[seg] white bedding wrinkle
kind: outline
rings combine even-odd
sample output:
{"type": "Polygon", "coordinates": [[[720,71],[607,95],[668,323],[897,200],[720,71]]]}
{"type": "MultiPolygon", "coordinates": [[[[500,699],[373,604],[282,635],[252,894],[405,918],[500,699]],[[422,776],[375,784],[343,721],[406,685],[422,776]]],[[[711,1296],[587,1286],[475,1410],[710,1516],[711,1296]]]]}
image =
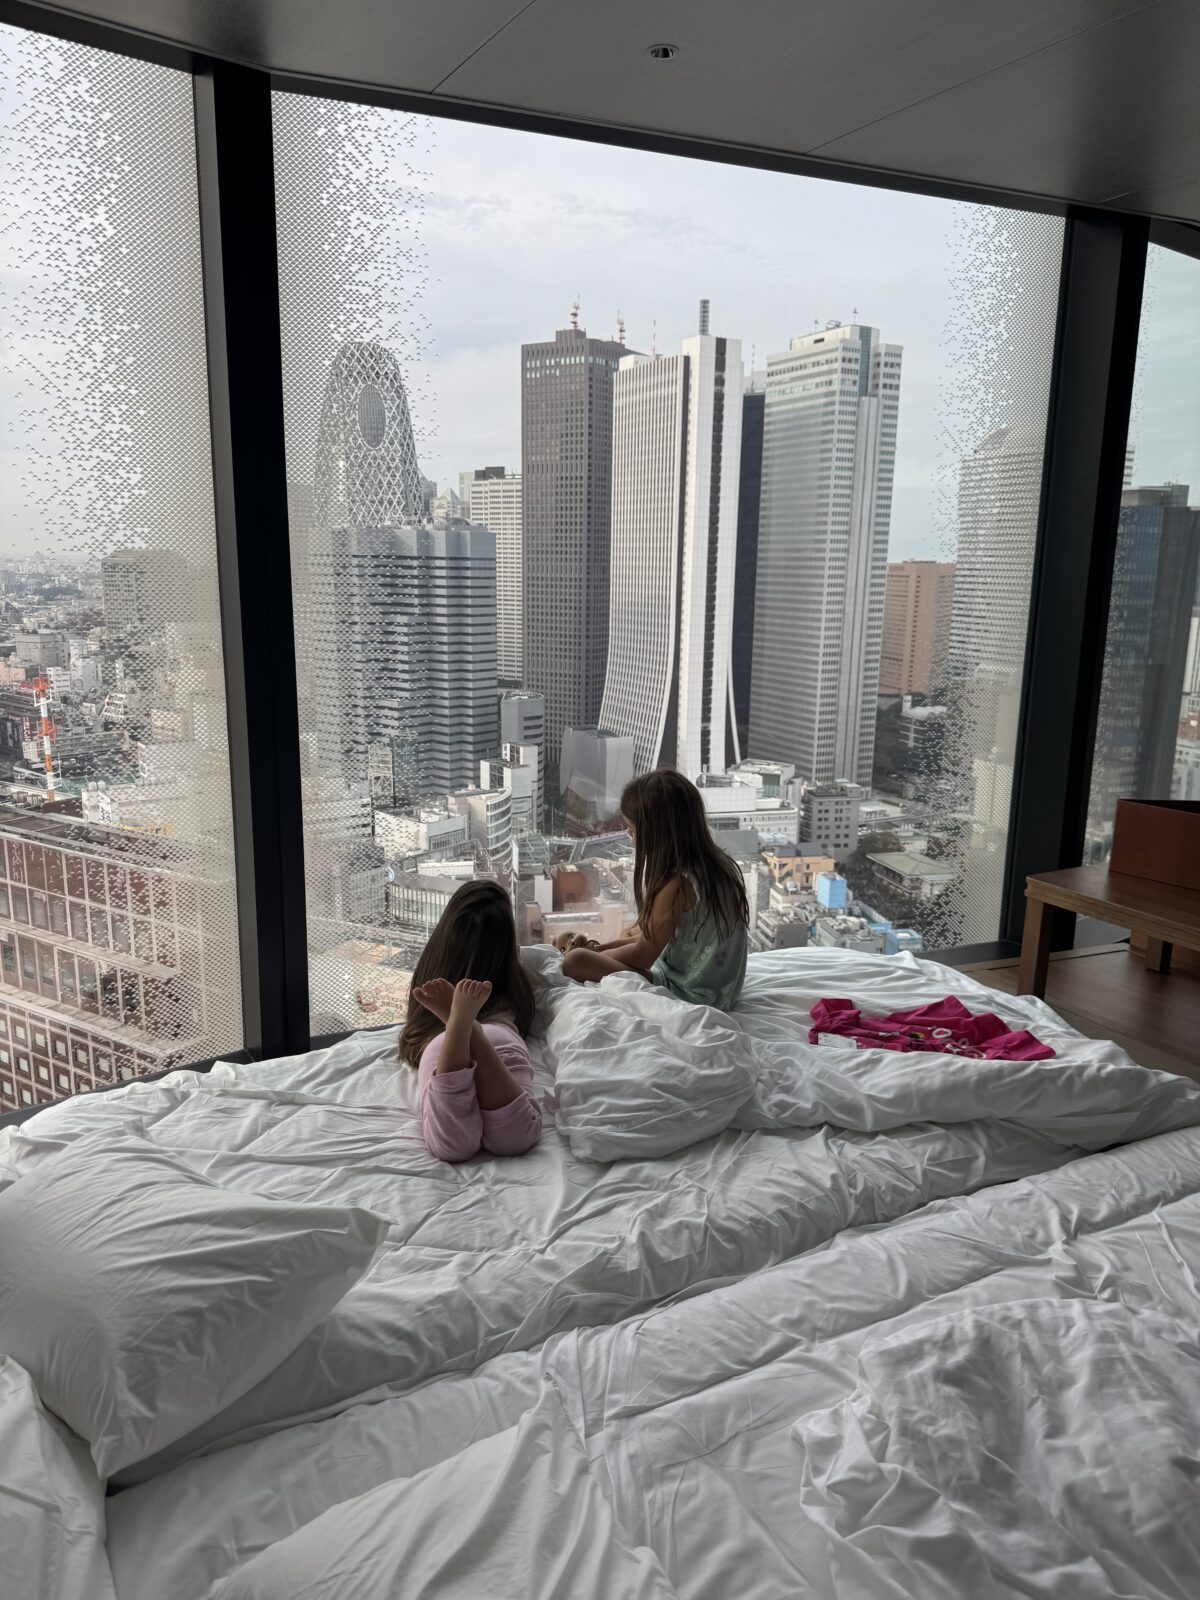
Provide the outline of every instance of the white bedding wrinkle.
{"type": "Polygon", "coordinates": [[[827,1245],[712,1291],[610,1325],[569,1331],[535,1350],[504,1353],[473,1372],[440,1376],[416,1389],[402,1387],[322,1421],[269,1431],[247,1442],[190,1461],[109,1501],[109,1551],[120,1600],[204,1600],[213,1581],[345,1498],[435,1465],[480,1439],[512,1427],[534,1403],[545,1378],[556,1385],[597,1477],[631,1543],[652,1547],[683,1600],[795,1600],[797,1594],[832,1600],[827,1539],[800,1507],[796,1419],[840,1404],[858,1388],[863,1346],[952,1313],[1038,1299],[1111,1303],[1165,1318],[1186,1338],[1200,1326],[1200,1129],[1187,1129],[1079,1160],[1009,1185],[936,1202],[897,1221],[845,1231],[827,1245]]]}
{"type": "Polygon", "coordinates": [[[859,1356],[859,1385],[846,1401],[797,1421],[799,1503],[827,1541],[833,1595],[840,1600],[958,1600],[962,1596],[1096,1600],[1135,1594],[1145,1600],[1192,1600],[1200,1573],[1200,1346],[1168,1319],[1109,1302],[1036,1300],[959,1312],[865,1345],[859,1356]]]}
{"type": "Polygon", "coordinates": [[[15,1600],[114,1600],[115,1592],[105,1548],[105,1491],[84,1444],[45,1409],[27,1372],[9,1357],[0,1355],[0,1593],[15,1600]]]}
{"type": "Polygon", "coordinates": [[[335,1506],[282,1541],[272,1545],[213,1587],[208,1600],[585,1600],[678,1600],[655,1555],[628,1542],[587,1465],[586,1456],[553,1389],[548,1387],[516,1426],[484,1439],[414,1477],[388,1482],[357,1498],[335,1506]]]}
{"type": "MultiPolygon", "coordinates": [[[[843,1052],[850,1090],[826,1074],[828,1107],[797,1097],[802,1115],[865,1121],[854,1104],[927,1119],[873,1133],[778,1123],[751,1130],[731,1129],[664,1156],[599,1165],[576,1157],[553,1109],[546,1112],[541,1146],[517,1160],[482,1159],[451,1168],[428,1155],[416,1125],[414,1074],[396,1064],[396,1028],[353,1036],[324,1051],[253,1066],[221,1066],[50,1108],[0,1141],[0,1161],[29,1173],[86,1132],[93,1115],[114,1135],[125,1117],[152,1141],[233,1191],[295,1202],[354,1205],[386,1217],[391,1229],[368,1273],[275,1370],[204,1425],[119,1476],[135,1482],[193,1454],[334,1413],[353,1399],[477,1368],[507,1351],[530,1350],[565,1329],[612,1324],[677,1297],[698,1294],[824,1244],[848,1227],[896,1218],[932,1201],[1063,1165],[1077,1153],[1063,1141],[1062,1104],[1049,1105],[1060,1063],[1042,1064],[1044,1077],[971,1085],[998,1065],[937,1057],[914,1102],[893,1086],[863,1100],[852,1076],[867,1053],[843,1052]],[[943,1121],[938,1107],[965,1115],[963,1096],[986,1091],[975,1121],[943,1121]],[[1055,1120],[1038,1127],[1028,1085],[1040,1085],[1055,1120]]],[[[559,1009],[585,1001],[589,1015],[627,1017],[630,986],[683,1022],[670,1024],[698,1057],[709,1051],[717,1072],[730,1028],[754,1051],[768,1047],[794,1063],[815,1000],[842,993],[877,1011],[915,1005],[954,993],[977,1010],[992,1007],[1051,1042],[1087,1086],[1080,1137],[1107,1142],[1194,1116],[1191,1086],[1134,1067],[1117,1047],[1079,1038],[1040,1002],[999,998],[962,975],[910,959],[801,950],[751,957],[742,1001],[730,1017],[685,1005],[623,978],[590,989],[559,983],[539,1003],[549,1037],[532,1039],[537,1089],[552,1106],[575,1045],[560,1033],[559,1009]],[[1117,1082],[1145,1101],[1141,1120],[1110,1111],[1117,1082]]]]}

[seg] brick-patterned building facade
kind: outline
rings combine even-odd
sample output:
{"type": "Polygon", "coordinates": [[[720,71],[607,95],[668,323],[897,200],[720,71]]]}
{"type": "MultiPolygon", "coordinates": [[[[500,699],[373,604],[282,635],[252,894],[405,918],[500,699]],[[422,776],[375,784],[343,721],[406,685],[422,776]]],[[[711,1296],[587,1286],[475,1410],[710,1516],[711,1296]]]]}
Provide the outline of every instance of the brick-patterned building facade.
{"type": "Polygon", "coordinates": [[[76,818],[41,811],[0,815],[0,1111],[23,1108],[212,1056],[240,1046],[240,1000],[231,862],[203,846],[82,823],[76,818]]]}

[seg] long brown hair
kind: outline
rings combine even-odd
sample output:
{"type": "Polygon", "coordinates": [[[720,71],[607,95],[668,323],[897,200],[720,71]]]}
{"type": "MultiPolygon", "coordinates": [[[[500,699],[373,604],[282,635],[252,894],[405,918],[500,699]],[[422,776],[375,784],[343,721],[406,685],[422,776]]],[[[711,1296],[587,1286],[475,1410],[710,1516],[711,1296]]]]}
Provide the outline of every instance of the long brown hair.
{"type": "Polygon", "coordinates": [[[412,979],[406,1021],[400,1037],[399,1054],[412,1068],[418,1065],[423,1048],[444,1026],[439,1020],[416,1001],[411,990],[438,977],[454,983],[466,977],[491,981],[494,988],[480,1015],[481,1021],[499,1009],[510,1010],[521,1035],[526,1035],[532,1024],[535,1004],[532,987],[519,958],[511,898],[500,885],[487,879],[465,883],[452,895],[417,962],[412,979]]]}
{"type": "Polygon", "coordinates": [[[621,793],[620,812],[635,831],[634,889],[640,930],[648,934],[651,910],[659,892],[673,880],[687,873],[694,882],[705,920],[712,919],[720,936],[729,936],[740,923],[749,923],[748,901],[741,872],[713,839],[699,791],[682,773],[663,767],[632,780],[621,793]]]}

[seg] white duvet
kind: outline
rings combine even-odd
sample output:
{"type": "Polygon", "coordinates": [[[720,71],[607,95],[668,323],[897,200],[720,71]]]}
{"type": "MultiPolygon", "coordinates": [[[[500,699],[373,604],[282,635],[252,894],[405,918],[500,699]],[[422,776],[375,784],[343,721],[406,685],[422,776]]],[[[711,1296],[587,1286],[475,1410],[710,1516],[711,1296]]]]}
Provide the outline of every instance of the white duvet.
{"type": "Polygon", "coordinates": [[[392,1228],[369,1274],[279,1368],[209,1424],[124,1476],[133,1482],[193,1453],[341,1409],[350,1399],[471,1370],[505,1351],[532,1350],[565,1328],[609,1325],[680,1296],[696,1294],[821,1246],[848,1227],[896,1218],[934,1200],[1054,1167],[1082,1150],[1200,1121],[1200,1087],[1138,1068],[1115,1046],[1080,1039],[1038,1001],[1000,999],[965,976],[906,957],[878,958],[837,951],[797,951],[752,957],[743,999],[731,1018],[658,995],[633,980],[611,980],[598,989],[556,988],[543,1000],[547,1036],[533,1041],[536,1083],[550,1105],[541,1146],[526,1157],[447,1166],[427,1154],[416,1127],[414,1074],[396,1063],[396,1029],[357,1035],[326,1051],[249,1067],[220,1066],[53,1107],[0,1142],[0,1166],[23,1172],[74,1138],[103,1128],[140,1130],[224,1185],[260,1194],[357,1204],[388,1217],[392,1228]],[[555,1122],[556,1073],[572,1072],[585,1049],[597,1081],[635,1053],[664,1075],[724,1049],[729,1027],[766,1062],[756,1095],[756,1127],[734,1128],[665,1157],[600,1166],[577,1158],[555,1122]],[[1058,1059],[1005,1073],[1003,1065],[805,1045],[809,1009],[822,996],[848,996],[877,1012],[924,1003],[948,994],[1031,1027],[1059,1052],[1058,1059]],[[661,1020],[639,1013],[653,1001],[661,1020]]]}
{"type": "Polygon", "coordinates": [[[846,1401],[797,1421],[799,1504],[825,1542],[834,1595],[849,1600],[1014,1600],[1027,1596],[1096,1600],[1135,1594],[1146,1600],[1192,1600],[1200,1572],[1200,1330],[1185,1330],[1170,1318],[1107,1301],[1039,1299],[954,1312],[865,1344],[858,1358],[858,1385],[846,1401]]]}
{"type": "Polygon", "coordinates": [[[510,1428],[534,1405],[547,1379],[556,1385],[628,1540],[653,1549],[683,1600],[845,1600],[827,1535],[803,1506],[804,1454],[796,1424],[843,1403],[862,1386],[862,1350],[961,1313],[1044,1301],[1115,1306],[1168,1325],[1182,1346],[1200,1325],[1200,1130],[1188,1129],[1073,1162],[1051,1173],[930,1206],[897,1222],[846,1231],[827,1246],[720,1289],[608,1327],[574,1330],[535,1350],[503,1354],[474,1373],[455,1375],[192,1461],[109,1501],[109,1552],[120,1600],[204,1600],[212,1580],[344,1499],[442,1462],[482,1438],[510,1428]]]}
{"type": "MultiPolygon", "coordinates": [[[[964,976],[912,960],[804,950],[752,957],[744,997],[732,1018],[685,1006],[620,979],[591,990],[556,988],[542,1004],[546,1032],[532,1041],[537,1087],[547,1106],[542,1145],[527,1157],[445,1166],[426,1153],[416,1128],[413,1074],[395,1063],[396,1029],[356,1036],[327,1051],[251,1067],[222,1066],[55,1107],[0,1140],[0,1184],[48,1159],[67,1142],[102,1129],[141,1131],[235,1191],[358,1204],[388,1218],[391,1230],[370,1273],[281,1367],[204,1428],[129,1474],[150,1481],[109,1500],[109,1548],[121,1600],[203,1600],[213,1579],[336,1503],[437,1463],[478,1438],[514,1426],[549,1377],[559,1385],[624,1528],[656,1552],[682,1596],[755,1599],[796,1594],[800,1578],[832,1594],[820,1532],[800,1510],[794,1427],[800,1417],[843,1400],[856,1386],[857,1341],[893,1317],[922,1316],[936,1297],[995,1289],[1058,1293],[1075,1226],[1067,1200],[1041,1203],[1054,1185],[1094,1162],[1113,1224],[1200,1184],[1200,1089],[1135,1067],[1117,1047],[1080,1039],[1039,1002],[1000,998],[964,976]],[[847,997],[878,1013],[950,994],[1033,1030],[1059,1053],[1056,1061],[1018,1066],[806,1046],[809,1008],[821,997],[847,997]],[[696,1063],[718,1072],[732,1050],[754,1077],[728,1128],[666,1153],[597,1164],[572,1151],[570,1093],[589,1077],[616,1117],[624,1112],[611,1084],[667,1078],[683,1103],[696,1063]],[[1080,1152],[1132,1139],[1146,1142],[1079,1163],[1080,1152]],[[1159,1151],[1149,1172],[1136,1157],[1159,1151]]],[[[1155,1239],[1155,1272],[1178,1271],[1178,1255],[1155,1239]]],[[[1142,1236],[1122,1269],[1145,1273],[1142,1236]]]]}

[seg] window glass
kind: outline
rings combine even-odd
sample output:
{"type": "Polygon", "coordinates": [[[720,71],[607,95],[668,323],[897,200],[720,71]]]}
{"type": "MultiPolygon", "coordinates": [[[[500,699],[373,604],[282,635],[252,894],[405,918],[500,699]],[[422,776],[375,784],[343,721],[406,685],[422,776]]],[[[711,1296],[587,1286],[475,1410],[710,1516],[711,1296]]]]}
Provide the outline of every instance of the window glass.
{"type": "Polygon", "coordinates": [[[635,773],[671,763],[699,782],[708,816],[748,882],[755,948],[810,942],[886,951],[977,942],[998,934],[1062,249],[1059,219],[418,117],[279,93],[274,105],[283,359],[314,1033],[334,1032],[402,1015],[412,964],[457,884],[479,875],[511,888],[523,942],[572,930],[611,940],[632,919],[632,850],[619,816],[620,788],[635,773]]]}
{"type": "Polygon", "coordinates": [[[1121,798],[1200,801],[1200,334],[1200,261],[1153,245],[1149,248],[1122,500],[1115,553],[1101,697],[1094,748],[1085,860],[1102,863],[1109,855],[1117,803],[1121,798]]]}
{"type": "MultiPolygon", "coordinates": [[[[0,239],[0,303],[6,345],[0,490],[6,513],[0,537],[0,865],[5,905],[49,940],[40,966],[41,992],[23,995],[28,1014],[44,999],[43,1024],[89,1013],[88,1030],[108,1052],[134,1026],[155,1069],[208,1057],[242,1045],[222,647],[218,603],[192,88],[189,74],[9,27],[0,27],[0,173],[6,220],[0,239]],[[94,963],[53,957],[109,943],[107,907],[127,913],[127,883],[136,882],[133,910],[146,911],[151,880],[159,918],[172,920],[177,882],[203,907],[190,968],[178,976],[194,1000],[191,1030],[157,1035],[101,1003],[94,963]]],[[[32,953],[22,948],[20,963],[6,953],[0,979],[0,1014],[31,975],[32,953]]],[[[36,1092],[49,1099],[71,1087],[61,1074],[36,1092]]],[[[150,966],[154,952],[144,940],[137,956],[150,966]]],[[[131,943],[124,920],[112,939],[131,943]]]]}

